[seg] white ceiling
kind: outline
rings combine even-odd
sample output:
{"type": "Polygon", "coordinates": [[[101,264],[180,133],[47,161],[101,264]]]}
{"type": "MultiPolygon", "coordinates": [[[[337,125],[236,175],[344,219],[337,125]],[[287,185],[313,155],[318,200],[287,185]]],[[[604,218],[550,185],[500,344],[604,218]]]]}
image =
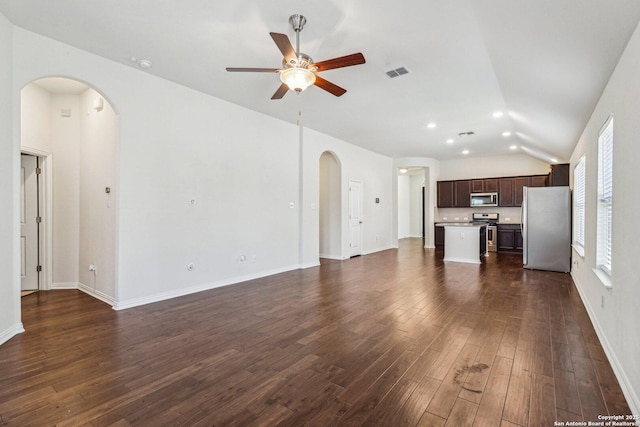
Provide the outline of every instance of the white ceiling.
{"type": "Polygon", "coordinates": [[[0,11],[16,25],[130,66],[138,67],[130,58],[149,59],[154,67],[144,71],[295,124],[300,110],[305,126],[392,157],[420,156],[447,159],[461,157],[464,148],[473,156],[521,152],[543,158],[567,160],[625,46],[640,19],[640,0],[405,0],[401,3],[377,0],[327,1],[280,0],[264,1],[249,0],[219,1],[211,0],[117,0],[103,1],[57,0],[0,0],[0,11]],[[268,33],[277,32],[288,34],[294,44],[295,37],[287,18],[296,12],[307,16],[307,24],[301,34],[301,51],[311,56],[316,62],[361,51],[367,60],[366,64],[321,73],[324,78],[349,90],[339,99],[314,86],[299,95],[290,92],[280,101],[269,100],[280,83],[277,74],[227,73],[225,67],[280,67],[281,55],[268,33]],[[385,71],[405,66],[411,73],[391,80],[385,71]],[[476,136],[460,138],[458,132],[474,131],[476,136]],[[501,119],[492,118],[493,111],[505,111],[501,119]],[[429,121],[438,124],[435,129],[427,129],[429,121]],[[501,137],[502,131],[511,131],[511,137],[501,137]]]}

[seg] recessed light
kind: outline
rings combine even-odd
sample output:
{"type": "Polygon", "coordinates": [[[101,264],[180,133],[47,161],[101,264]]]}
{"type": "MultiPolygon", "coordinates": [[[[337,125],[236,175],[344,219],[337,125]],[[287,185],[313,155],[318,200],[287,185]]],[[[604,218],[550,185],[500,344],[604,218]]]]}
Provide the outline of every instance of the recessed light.
{"type": "Polygon", "coordinates": [[[448,139],[447,138],[446,143],[450,144],[454,143],[454,139],[448,139]]]}
{"type": "Polygon", "coordinates": [[[512,145],[508,148],[510,148],[510,150],[516,150],[518,147],[516,145],[512,145]]]}
{"type": "Polygon", "coordinates": [[[550,158],[550,161],[554,163],[557,163],[558,161],[558,159],[554,158],[550,158]]]}
{"type": "Polygon", "coordinates": [[[492,114],[492,116],[495,118],[499,118],[503,116],[505,114],[501,111],[497,111],[492,114]]]}
{"type": "Polygon", "coordinates": [[[507,131],[503,132],[502,135],[503,137],[507,137],[511,135],[511,132],[507,131]]]}
{"type": "Polygon", "coordinates": [[[469,154],[469,150],[464,150],[463,149],[462,154],[466,155],[469,154]]]}
{"type": "Polygon", "coordinates": [[[404,168],[400,168],[402,169],[399,169],[400,173],[404,174],[408,172],[408,169],[404,168]]]}
{"type": "Polygon", "coordinates": [[[432,122],[430,123],[428,123],[427,126],[429,129],[432,129],[436,127],[436,123],[432,122]]]}

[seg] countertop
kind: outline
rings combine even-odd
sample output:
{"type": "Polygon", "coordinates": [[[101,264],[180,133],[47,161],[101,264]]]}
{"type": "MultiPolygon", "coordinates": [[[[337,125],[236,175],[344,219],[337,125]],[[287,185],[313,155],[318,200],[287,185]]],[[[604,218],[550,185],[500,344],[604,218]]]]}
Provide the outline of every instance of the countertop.
{"type": "Polygon", "coordinates": [[[480,227],[485,226],[488,224],[484,222],[438,222],[440,223],[435,223],[435,226],[439,226],[443,227],[447,226],[464,227],[480,227]]]}

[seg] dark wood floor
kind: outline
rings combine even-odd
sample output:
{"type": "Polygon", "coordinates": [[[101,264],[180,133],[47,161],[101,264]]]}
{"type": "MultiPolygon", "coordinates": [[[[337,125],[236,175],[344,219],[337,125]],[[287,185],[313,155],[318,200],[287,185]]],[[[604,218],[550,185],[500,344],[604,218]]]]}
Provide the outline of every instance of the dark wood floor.
{"type": "Polygon", "coordinates": [[[523,270],[517,255],[492,255],[481,266],[441,262],[442,252],[421,249],[421,240],[402,240],[401,248],[345,261],[327,261],[320,267],[283,274],[119,312],[79,291],[41,292],[22,298],[25,332],[0,347],[0,425],[74,426],[133,425],[247,425],[522,426],[552,426],[555,420],[597,420],[597,415],[631,413],[568,274],[523,270]]]}

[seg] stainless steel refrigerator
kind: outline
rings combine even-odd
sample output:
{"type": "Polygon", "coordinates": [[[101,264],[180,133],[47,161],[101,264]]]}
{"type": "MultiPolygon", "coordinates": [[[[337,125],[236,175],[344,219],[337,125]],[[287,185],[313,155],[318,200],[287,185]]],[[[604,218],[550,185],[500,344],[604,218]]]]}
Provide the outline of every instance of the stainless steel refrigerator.
{"type": "Polygon", "coordinates": [[[555,187],[525,187],[523,195],[522,212],[523,260],[524,268],[563,272],[569,272],[571,267],[571,192],[569,187],[563,186],[555,187]]]}

